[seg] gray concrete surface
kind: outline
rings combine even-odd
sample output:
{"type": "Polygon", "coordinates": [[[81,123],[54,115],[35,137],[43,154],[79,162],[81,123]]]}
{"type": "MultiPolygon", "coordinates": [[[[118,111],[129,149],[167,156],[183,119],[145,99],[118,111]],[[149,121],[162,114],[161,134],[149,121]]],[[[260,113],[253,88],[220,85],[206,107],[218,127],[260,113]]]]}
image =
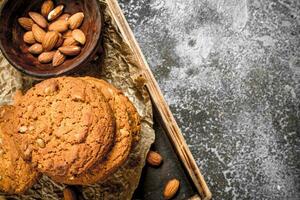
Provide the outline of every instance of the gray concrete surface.
{"type": "Polygon", "coordinates": [[[300,76],[300,0],[248,0],[121,0],[120,3],[141,47],[168,102],[203,173],[216,199],[300,199],[300,129],[299,114],[300,76]]]}

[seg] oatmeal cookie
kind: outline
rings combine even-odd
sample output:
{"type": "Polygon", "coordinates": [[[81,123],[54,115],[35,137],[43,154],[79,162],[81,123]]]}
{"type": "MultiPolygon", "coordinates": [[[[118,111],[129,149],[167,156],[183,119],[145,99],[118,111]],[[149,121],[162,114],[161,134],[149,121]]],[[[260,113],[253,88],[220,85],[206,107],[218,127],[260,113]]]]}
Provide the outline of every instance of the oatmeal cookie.
{"type": "Polygon", "coordinates": [[[16,117],[18,121],[16,140],[18,146],[22,153],[24,159],[28,160],[34,164],[40,172],[44,173],[52,178],[57,176],[64,177],[65,180],[71,180],[78,175],[86,171],[98,161],[104,160],[113,143],[115,134],[115,120],[108,102],[96,87],[78,78],[68,77],[61,77],[46,80],[36,85],[28,91],[24,96],[18,95],[15,100],[16,110],[16,117]]]}
{"type": "Polygon", "coordinates": [[[114,145],[104,161],[100,161],[98,162],[86,172],[83,173],[75,177],[74,179],[65,181],[63,177],[55,177],[54,180],[64,183],[72,185],[87,185],[92,184],[103,181],[110,175],[116,171],[127,159],[131,149],[132,137],[130,129],[129,118],[126,105],[125,106],[124,97],[122,94],[111,89],[111,86],[106,88],[106,85],[100,84],[103,82],[97,79],[87,77],[82,79],[96,86],[101,92],[109,102],[114,114],[116,121],[116,132],[115,141],[114,145]]]}

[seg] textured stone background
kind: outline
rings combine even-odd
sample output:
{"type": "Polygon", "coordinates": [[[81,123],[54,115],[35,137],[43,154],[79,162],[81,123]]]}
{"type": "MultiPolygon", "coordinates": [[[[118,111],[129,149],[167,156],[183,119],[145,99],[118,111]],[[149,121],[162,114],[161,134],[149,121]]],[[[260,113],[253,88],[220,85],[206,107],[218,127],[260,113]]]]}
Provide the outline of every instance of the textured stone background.
{"type": "Polygon", "coordinates": [[[121,6],[125,14],[170,106],[184,133],[186,139],[213,193],[215,199],[300,199],[300,126],[299,117],[300,73],[300,0],[260,0],[152,0],[121,0],[121,6]]]}

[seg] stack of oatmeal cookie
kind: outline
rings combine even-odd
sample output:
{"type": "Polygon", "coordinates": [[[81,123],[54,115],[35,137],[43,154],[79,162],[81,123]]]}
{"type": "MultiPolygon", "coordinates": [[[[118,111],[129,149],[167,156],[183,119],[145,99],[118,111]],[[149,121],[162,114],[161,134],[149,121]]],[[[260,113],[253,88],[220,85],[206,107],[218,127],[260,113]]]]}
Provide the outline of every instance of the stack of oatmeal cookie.
{"type": "Polygon", "coordinates": [[[122,92],[103,80],[90,77],[77,78],[71,77],[60,77],[46,80],[36,85],[24,94],[16,93],[14,106],[1,106],[0,111],[0,190],[9,193],[17,194],[25,192],[29,188],[37,181],[41,174],[45,174],[58,183],[63,183],[71,185],[88,185],[103,181],[113,173],[126,161],[133,145],[139,141],[140,135],[140,118],[134,106],[122,92]]]}

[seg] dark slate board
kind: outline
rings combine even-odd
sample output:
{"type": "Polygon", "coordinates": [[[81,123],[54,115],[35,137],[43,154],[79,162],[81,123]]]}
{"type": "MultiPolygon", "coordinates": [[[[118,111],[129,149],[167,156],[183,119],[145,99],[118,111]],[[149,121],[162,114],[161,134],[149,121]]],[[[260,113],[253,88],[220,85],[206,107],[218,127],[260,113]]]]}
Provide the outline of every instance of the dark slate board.
{"type": "Polygon", "coordinates": [[[139,185],[133,197],[133,200],[163,200],[163,190],[164,186],[170,179],[177,178],[181,183],[179,191],[174,199],[175,200],[189,199],[191,197],[197,194],[197,191],[192,181],[189,177],[177,155],[173,148],[171,143],[167,135],[162,126],[159,122],[160,121],[158,113],[154,110],[154,116],[155,122],[154,127],[156,136],[156,140],[151,149],[160,153],[164,159],[163,163],[160,167],[156,168],[146,165],[142,173],[142,177],[140,181],[139,185]]]}

